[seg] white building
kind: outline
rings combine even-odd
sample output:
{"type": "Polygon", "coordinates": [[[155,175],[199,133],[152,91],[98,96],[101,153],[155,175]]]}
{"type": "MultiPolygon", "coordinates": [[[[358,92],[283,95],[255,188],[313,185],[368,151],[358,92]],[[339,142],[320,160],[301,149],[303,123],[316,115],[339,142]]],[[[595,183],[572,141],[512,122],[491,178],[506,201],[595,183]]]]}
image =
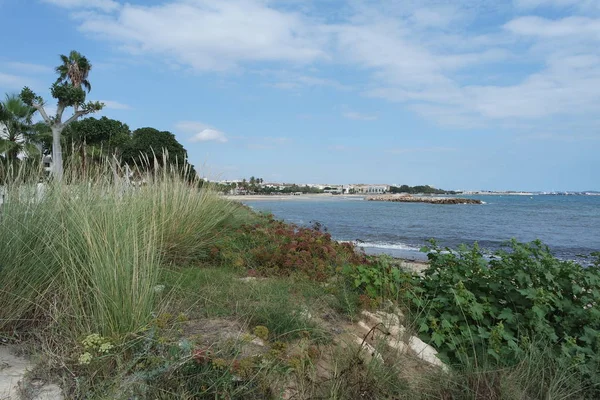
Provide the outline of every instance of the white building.
{"type": "Polygon", "coordinates": [[[356,185],[352,186],[350,190],[352,190],[357,194],[384,194],[388,192],[389,192],[390,186],[388,185],[382,184],[380,185],[356,185]]]}

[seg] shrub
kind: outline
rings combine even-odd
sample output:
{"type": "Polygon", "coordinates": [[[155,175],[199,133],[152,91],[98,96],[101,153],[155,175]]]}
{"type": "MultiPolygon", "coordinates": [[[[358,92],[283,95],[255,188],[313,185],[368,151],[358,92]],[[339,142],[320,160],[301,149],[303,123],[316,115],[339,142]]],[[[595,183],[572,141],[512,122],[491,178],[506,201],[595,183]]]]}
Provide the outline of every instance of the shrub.
{"type": "Polygon", "coordinates": [[[356,252],[350,243],[342,243],[332,240],[331,235],[313,228],[301,227],[275,220],[267,216],[263,216],[259,221],[253,224],[241,226],[232,237],[225,237],[223,242],[218,244],[212,255],[223,263],[228,263],[234,266],[247,268],[255,273],[263,275],[282,275],[301,274],[313,280],[324,281],[333,275],[337,270],[347,264],[359,264],[368,263],[365,256],[356,252]]]}
{"type": "Polygon", "coordinates": [[[600,266],[593,265],[586,268],[574,262],[555,259],[545,245],[538,241],[527,244],[519,243],[513,240],[508,251],[499,251],[488,261],[476,245],[470,248],[461,247],[457,252],[435,246],[428,253],[430,265],[422,279],[413,279],[414,290],[405,294],[411,301],[421,336],[425,340],[434,343],[446,361],[465,364],[472,358],[489,358],[499,365],[514,365],[523,359],[531,345],[546,349],[565,368],[575,366],[590,386],[599,384],[600,348],[600,312],[597,301],[600,297],[600,266]]]}
{"type": "Polygon", "coordinates": [[[380,255],[369,264],[353,266],[346,266],[343,271],[345,276],[349,278],[354,289],[367,296],[369,303],[381,304],[383,300],[389,300],[398,301],[400,294],[409,289],[407,285],[410,281],[411,274],[402,270],[396,265],[393,264],[393,259],[387,255],[380,255]]]}

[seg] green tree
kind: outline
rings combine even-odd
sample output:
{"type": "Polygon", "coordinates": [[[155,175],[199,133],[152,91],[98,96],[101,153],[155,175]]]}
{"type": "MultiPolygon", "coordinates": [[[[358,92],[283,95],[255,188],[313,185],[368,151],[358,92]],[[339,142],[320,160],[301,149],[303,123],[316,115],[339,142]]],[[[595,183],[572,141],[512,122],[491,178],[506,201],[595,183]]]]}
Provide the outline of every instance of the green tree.
{"type": "Polygon", "coordinates": [[[156,157],[158,163],[163,164],[162,155],[164,151],[168,154],[168,162],[181,164],[187,162],[187,153],[184,147],[176,140],[175,135],[168,131],[160,131],[154,128],[148,127],[144,127],[134,131],[130,142],[123,154],[123,157],[126,162],[139,164],[156,157]]]}
{"type": "Polygon", "coordinates": [[[35,135],[31,125],[32,121],[32,117],[36,110],[34,108],[27,105],[16,95],[8,95],[7,93],[5,100],[0,103],[0,152],[8,161],[15,161],[20,153],[29,156],[39,154],[37,146],[33,143],[35,135]]]}
{"type": "Polygon", "coordinates": [[[99,111],[103,108],[103,104],[99,102],[86,102],[86,92],[82,89],[82,85],[89,91],[91,87],[87,78],[92,67],[88,60],[76,52],[72,51],[69,57],[62,55],[60,56],[63,63],[56,68],[59,78],[51,87],[51,96],[57,100],[57,111],[54,117],[48,116],[44,107],[45,102],[42,97],[37,95],[28,87],[23,88],[20,96],[24,103],[36,109],[42,117],[44,122],[49,126],[52,133],[52,175],[56,180],[61,181],[63,176],[63,163],[61,137],[63,130],[82,116],[99,111]],[[74,109],[73,115],[63,122],[63,115],[65,110],[70,107],[74,109]]]}
{"type": "Polygon", "coordinates": [[[92,117],[77,121],[70,125],[63,133],[65,141],[73,150],[79,152],[82,165],[85,170],[88,156],[93,159],[103,156],[114,156],[119,157],[123,151],[129,144],[132,135],[128,125],[120,121],[104,117],[97,119],[92,117]]]}
{"type": "Polygon", "coordinates": [[[140,167],[151,167],[148,163],[152,164],[155,159],[159,165],[163,165],[163,152],[167,156],[165,159],[169,165],[177,165],[181,172],[185,172],[187,178],[191,180],[196,179],[196,172],[193,167],[188,161],[187,152],[183,146],[176,140],[175,135],[168,131],[160,131],[154,128],[148,127],[144,127],[134,131],[129,142],[123,149],[122,158],[126,163],[140,167]]]}

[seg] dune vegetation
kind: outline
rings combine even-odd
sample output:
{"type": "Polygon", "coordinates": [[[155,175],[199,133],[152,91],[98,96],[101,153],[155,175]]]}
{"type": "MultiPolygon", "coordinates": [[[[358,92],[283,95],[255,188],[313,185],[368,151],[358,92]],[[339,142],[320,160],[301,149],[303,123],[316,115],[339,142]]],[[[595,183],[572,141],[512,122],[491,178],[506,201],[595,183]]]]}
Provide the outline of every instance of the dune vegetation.
{"type": "MultiPolygon", "coordinates": [[[[499,399],[593,398],[597,395],[598,347],[598,265],[587,268],[555,259],[541,247],[516,246],[488,268],[477,249],[461,253],[430,252],[431,264],[423,276],[404,269],[388,257],[366,257],[348,244],[338,243],[318,227],[294,227],[223,199],[209,188],[182,178],[181,170],[155,160],[131,177],[131,171],[106,162],[88,168],[85,174],[67,167],[62,181],[38,183],[43,169],[25,164],[5,172],[4,202],[0,208],[0,331],[4,340],[18,346],[39,362],[28,378],[60,383],[66,398],[117,399],[287,398],[310,399],[398,398],[499,399]],[[355,329],[364,311],[375,313],[379,310],[402,316],[404,327],[438,349],[448,368],[434,367],[409,354],[383,346],[383,341],[370,340],[380,356],[365,355],[347,332],[370,335],[355,329]]],[[[371,336],[394,328],[372,326],[371,336]]]]}

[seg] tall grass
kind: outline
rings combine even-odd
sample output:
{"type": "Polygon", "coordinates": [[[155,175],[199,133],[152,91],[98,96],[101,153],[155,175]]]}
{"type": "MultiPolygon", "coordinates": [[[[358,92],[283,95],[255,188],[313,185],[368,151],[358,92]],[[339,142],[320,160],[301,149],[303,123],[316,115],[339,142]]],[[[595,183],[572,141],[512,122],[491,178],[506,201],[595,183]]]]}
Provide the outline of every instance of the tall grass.
{"type": "Polygon", "coordinates": [[[148,172],[138,174],[137,184],[124,179],[124,172],[107,163],[89,169],[86,173],[73,169],[66,172],[64,183],[49,182],[38,186],[39,168],[5,171],[5,201],[0,210],[0,330],[16,329],[42,323],[56,323],[60,331],[74,338],[91,333],[114,336],[137,331],[144,327],[158,308],[157,293],[160,269],[173,261],[192,261],[207,252],[226,219],[237,207],[220,198],[208,188],[200,188],[182,179],[176,169],[161,168],[155,159],[148,172]]]}

